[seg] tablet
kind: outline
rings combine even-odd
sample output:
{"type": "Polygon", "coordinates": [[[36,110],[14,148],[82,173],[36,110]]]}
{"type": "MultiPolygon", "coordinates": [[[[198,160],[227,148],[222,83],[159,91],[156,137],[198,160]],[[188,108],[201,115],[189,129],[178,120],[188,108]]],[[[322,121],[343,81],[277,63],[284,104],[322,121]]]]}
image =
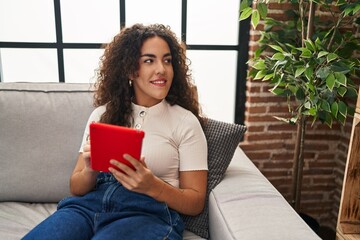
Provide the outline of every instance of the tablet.
{"type": "Polygon", "coordinates": [[[108,168],[115,166],[110,164],[110,160],[113,159],[117,160],[125,164],[135,170],[132,164],[123,158],[123,155],[126,153],[137,159],[140,159],[142,143],[144,137],[144,133],[143,131],[125,127],[108,124],[94,122],[90,124],[90,139],[91,165],[92,169],[99,171],[105,172],[109,172],[108,168]]]}

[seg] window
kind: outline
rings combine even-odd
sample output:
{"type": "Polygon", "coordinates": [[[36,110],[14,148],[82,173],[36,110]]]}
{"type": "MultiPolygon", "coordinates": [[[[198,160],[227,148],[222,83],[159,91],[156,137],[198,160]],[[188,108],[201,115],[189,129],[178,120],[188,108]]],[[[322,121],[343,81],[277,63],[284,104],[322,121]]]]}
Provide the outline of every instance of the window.
{"type": "Polygon", "coordinates": [[[121,27],[131,25],[138,22],[146,24],[151,23],[161,23],[169,26],[188,46],[187,54],[192,63],[190,67],[199,92],[199,99],[205,113],[208,117],[228,122],[243,123],[244,99],[245,88],[245,83],[247,51],[240,50],[249,44],[246,39],[241,40],[240,36],[248,36],[248,27],[243,28],[239,27],[238,12],[240,1],[236,0],[229,0],[225,2],[218,0],[198,0],[194,1],[180,0],[154,0],[150,1],[142,0],[55,0],[51,1],[47,0],[0,0],[0,82],[41,82],[90,83],[95,81],[95,71],[99,64],[99,59],[103,53],[102,44],[109,42],[114,35],[118,33],[121,27]]]}

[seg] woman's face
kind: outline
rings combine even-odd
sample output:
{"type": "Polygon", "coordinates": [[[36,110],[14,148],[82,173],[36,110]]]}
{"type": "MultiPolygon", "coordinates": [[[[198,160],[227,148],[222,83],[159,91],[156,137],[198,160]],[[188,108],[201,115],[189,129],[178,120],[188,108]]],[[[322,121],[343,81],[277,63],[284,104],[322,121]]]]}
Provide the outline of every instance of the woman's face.
{"type": "Polygon", "coordinates": [[[139,70],[133,80],[133,84],[135,96],[135,103],[142,106],[148,107],[153,106],[161,102],[167,95],[172,83],[174,74],[172,65],[170,49],[166,41],[159,37],[155,36],[156,37],[149,38],[145,40],[141,48],[141,52],[139,62],[139,70]]]}

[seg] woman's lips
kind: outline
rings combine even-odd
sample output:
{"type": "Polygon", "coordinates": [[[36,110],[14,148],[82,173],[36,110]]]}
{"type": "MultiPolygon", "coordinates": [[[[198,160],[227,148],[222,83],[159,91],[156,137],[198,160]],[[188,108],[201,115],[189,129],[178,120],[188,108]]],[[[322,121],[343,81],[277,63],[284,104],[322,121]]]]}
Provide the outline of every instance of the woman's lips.
{"type": "Polygon", "coordinates": [[[150,81],[151,84],[158,86],[165,86],[167,81],[164,79],[160,79],[156,80],[150,81]]]}

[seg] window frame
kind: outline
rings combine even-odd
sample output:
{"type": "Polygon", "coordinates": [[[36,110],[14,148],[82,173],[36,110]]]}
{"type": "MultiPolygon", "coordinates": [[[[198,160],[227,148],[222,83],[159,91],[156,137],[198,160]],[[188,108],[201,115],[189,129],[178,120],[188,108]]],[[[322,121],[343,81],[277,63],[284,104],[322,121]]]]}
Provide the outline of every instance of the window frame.
{"type": "MultiPolygon", "coordinates": [[[[187,49],[192,50],[229,51],[227,50],[237,51],[236,77],[235,112],[234,116],[235,116],[234,122],[240,124],[244,124],[246,93],[246,84],[247,66],[249,47],[249,41],[250,21],[246,20],[239,23],[238,36],[238,45],[198,45],[187,44],[187,49]]],[[[53,0],[54,2],[55,21],[56,33],[56,43],[36,42],[4,42],[0,41],[0,48],[38,48],[57,49],[58,76],[59,82],[65,83],[64,54],[64,49],[98,49],[103,47],[103,44],[95,43],[64,43],[62,37],[62,32],[60,0],[53,0]]],[[[187,31],[187,0],[182,0],[181,7],[181,40],[186,43],[187,31]]],[[[125,8],[126,0],[119,0],[120,28],[123,29],[126,25],[126,12],[125,8]]],[[[2,72],[1,56],[0,57],[0,82],[4,81],[3,80],[2,72]]]]}

